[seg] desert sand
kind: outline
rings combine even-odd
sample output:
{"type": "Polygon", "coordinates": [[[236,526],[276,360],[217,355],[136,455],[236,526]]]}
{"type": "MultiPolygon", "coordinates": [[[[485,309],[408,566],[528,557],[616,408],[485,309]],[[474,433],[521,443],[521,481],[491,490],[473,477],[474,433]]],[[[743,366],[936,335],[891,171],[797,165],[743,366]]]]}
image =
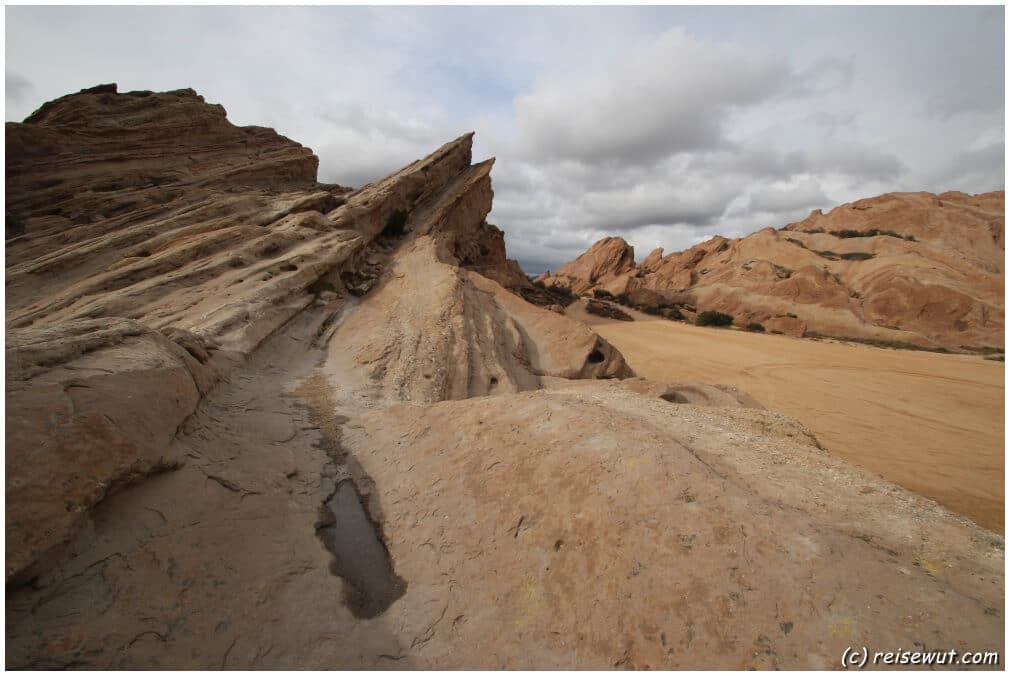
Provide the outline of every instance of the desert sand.
{"type": "Polygon", "coordinates": [[[908,351],[702,327],[659,319],[625,308],[637,321],[621,322],[584,313],[581,302],[568,308],[568,314],[584,321],[621,351],[639,376],[667,382],[690,381],[716,382],[735,386],[751,394],[770,409],[792,415],[814,431],[821,443],[831,452],[929,498],[987,528],[1002,532],[1004,527],[1004,364],[972,356],[908,351]]]}

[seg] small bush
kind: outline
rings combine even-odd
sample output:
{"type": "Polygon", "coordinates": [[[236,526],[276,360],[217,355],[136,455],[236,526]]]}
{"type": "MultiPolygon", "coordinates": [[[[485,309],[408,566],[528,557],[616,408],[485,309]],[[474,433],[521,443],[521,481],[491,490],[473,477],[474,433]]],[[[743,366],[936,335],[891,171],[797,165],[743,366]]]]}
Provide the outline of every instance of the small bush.
{"type": "Polygon", "coordinates": [[[799,316],[794,313],[787,313],[783,314],[779,314],[775,315],[775,318],[799,318],[797,317],[799,316]]]}
{"type": "Polygon", "coordinates": [[[840,255],[840,258],[844,260],[868,260],[874,258],[876,254],[864,252],[853,252],[851,253],[844,253],[840,255]]]}
{"type": "Polygon", "coordinates": [[[598,299],[614,299],[614,296],[608,291],[604,289],[594,289],[593,292],[594,297],[598,299]]]}
{"type": "Polygon", "coordinates": [[[765,332],[766,330],[764,326],[760,323],[756,322],[751,322],[746,325],[745,330],[753,332],[765,332]]]}
{"type": "Polygon", "coordinates": [[[713,310],[708,310],[698,314],[695,322],[697,326],[715,326],[719,327],[732,325],[733,320],[733,316],[728,314],[713,310]]]}
{"type": "Polygon", "coordinates": [[[854,238],[863,237],[888,236],[914,242],[917,241],[913,235],[903,235],[892,230],[882,230],[878,229],[860,230],[842,229],[844,230],[834,230],[829,233],[838,238],[854,238]]]}
{"type": "Polygon", "coordinates": [[[988,346],[975,346],[963,345],[959,347],[964,350],[981,354],[995,354],[1004,352],[1004,348],[988,346]]]}
{"type": "Polygon", "coordinates": [[[670,309],[665,313],[666,318],[671,320],[684,321],[685,317],[679,308],[674,308],[670,309]]]}
{"type": "Polygon", "coordinates": [[[591,300],[587,302],[586,311],[592,314],[608,318],[624,321],[633,321],[633,317],[624,312],[620,309],[608,303],[595,300],[591,300]]]}
{"type": "Polygon", "coordinates": [[[568,287],[553,284],[547,285],[542,280],[527,287],[520,287],[517,292],[528,302],[543,307],[550,305],[558,305],[566,307],[575,301],[577,297],[568,287]]]}
{"type": "Polygon", "coordinates": [[[922,351],[948,354],[951,351],[944,347],[925,346],[909,343],[904,341],[868,338],[845,336],[838,336],[826,335],[811,331],[807,331],[805,337],[816,339],[829,339],[863,344],[880,348],[898,349],[914,351],[922,351]]]}
{"type": "Polygon", "coordinates": [[[788,279],[792,276],[793,270],[785,266],[775,264],[774,267],[777,274],[780,278],[788,279]]]}

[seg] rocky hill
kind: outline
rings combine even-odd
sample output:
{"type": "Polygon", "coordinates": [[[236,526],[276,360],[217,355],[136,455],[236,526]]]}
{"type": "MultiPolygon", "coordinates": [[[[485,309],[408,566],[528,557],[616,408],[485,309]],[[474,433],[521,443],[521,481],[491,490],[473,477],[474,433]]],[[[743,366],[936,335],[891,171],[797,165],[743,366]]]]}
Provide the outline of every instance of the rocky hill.
{"type": "Polygon", "coordinates": [[[622,238],[603,238],[576,260],[542,276],[539,281],[584,293],[598,288],[647,306],[682,304],[697,311],[716,310],[733,315],[738,326],[753,322],[794,335],[818,335],[876,340],[950,349],[1002,348],[1004,339],[1004,192],[969,195],[961,193],[893,193],[842,205],[825,214],[815,210],[808,218],[778,230],[768,228],[741,239],[712,238],[685,251],[665,255],[658,248],[636,266],[633,249],[622,238]]]}
{"type": "Polygon", "coordinates": [[[1003,539],[825,453],[806,429],[728,387],[656,384],[634,377],[620,353],[585,326],[523,300],[541,297],[506,256],[501,231],[489,223],[492,160],[473,164],[468,134],[379,181],[355,190],[317,183],[313,153],[265,128],[237,128],[193,91],[120,93],[106,85],[55,100],[7,131],[6,500],[7,666],[66,667],[302,667],[335,668],[793,666],[835,666],[848,645],[1002,648],[1003,539]]]}

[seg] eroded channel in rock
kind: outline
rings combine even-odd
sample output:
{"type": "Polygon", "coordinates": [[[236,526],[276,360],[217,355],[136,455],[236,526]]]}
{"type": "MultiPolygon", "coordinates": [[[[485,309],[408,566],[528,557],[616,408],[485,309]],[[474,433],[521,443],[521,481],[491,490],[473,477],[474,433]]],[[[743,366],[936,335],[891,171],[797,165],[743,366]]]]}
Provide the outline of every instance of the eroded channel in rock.
{"type": "Polygon", "coordinates": [[[376,524],[370,519],[352,480],[344,480],[337,484],[336,489],[321,508],[317,534],[333,557],[330,571],[344,580],[343,601],[357,618],[371,618],[380,615],[406,591],[406,584],[394,571],[389,553],[383,542],[376,524]]]}

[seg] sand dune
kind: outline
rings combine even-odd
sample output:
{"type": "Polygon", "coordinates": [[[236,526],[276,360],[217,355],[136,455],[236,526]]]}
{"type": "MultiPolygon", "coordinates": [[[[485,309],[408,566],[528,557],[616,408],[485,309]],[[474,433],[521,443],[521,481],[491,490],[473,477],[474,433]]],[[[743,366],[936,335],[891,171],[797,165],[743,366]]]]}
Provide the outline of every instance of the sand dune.
{"type": "Polygon", "coordinates": [[[658,380],[715,382],[738,386],[772,409],[794,416],[814,431],[826,449],[932,499],[990,529],[1002,532],[1004,525],[1004,364],[979,357],[895,350],[700,327],[654,318],[633,311],[636,322],[622,322],[589,315],[576,303],[567,312],[583,320],[621,351],[638,375],[658,380]]]}

